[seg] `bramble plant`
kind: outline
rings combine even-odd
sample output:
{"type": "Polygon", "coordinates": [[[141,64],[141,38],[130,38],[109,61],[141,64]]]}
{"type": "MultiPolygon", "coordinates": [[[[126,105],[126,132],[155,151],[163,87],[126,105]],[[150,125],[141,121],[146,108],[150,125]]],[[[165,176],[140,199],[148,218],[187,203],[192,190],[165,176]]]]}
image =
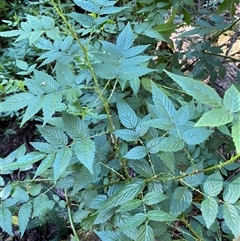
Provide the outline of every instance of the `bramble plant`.
{"type": "Polygon", "coordinates": [[[218,65],[218,57],[224,57],[220,48],[208,39],[192,44],[185,53],[181,53],[181,38],[189,37],[197,32],[183,33],[173,45],[172,34],[187,24],[195,25],[199,36],[216,36],[234,26],[234,4],[239,1],[210,1],[214,8],[216,2],[222,2],[218,10],[210,9],[210,14],[200,21],[190,18],[197,10],[192,0],[173,1],[141,0],[134,1],[78,0],[62,3],[51,0],[49,5],[38,6],[42,13],[35,12],[28,14],[19,21],[18,28],[0,32],[0,37],[16,37],[15,44],[23,42],[29,49],[30,59],[27,54],[16,60],[18,80],[11,92],[3,84],[0,90],[6,94],[1,97],[0,112],[18,116],[22,128],[28,121],[35,121],[38,137],[31,144],[31,150],[24,144],[5,157],[0,158],[0,195],[1,199],[0,226],[4,232],[13,235],[13,217],[17,217],[14,228],[18,227],[22,238],[35,219],[41,224],[49,221],[48,213],[64,225],[70,224],[72,230],[71,241],[80,240],[80,232],[94,231],[102,241],[207,240],[231,240],[240,238],[240,178],[239,174],[240,142],[240,91],[233,85],[221,96],[210,86],[201,81],[218,65]],[[186,60],[192,58],[197,64],[185,73],[181,72],[186,60]],[[232,22],[220,23],[222,18],[220,13],[227,10],[232,14],[232,22]],[[25,173],[24,179],[9,181],[8,176],[16,172],[25,173]],[[167,44],[165,48],[156,50],[155,46],[160,41],[167,44]],[[229,153],[219,153],[224,143],[229,153]],[[61,220],[60,210],[66,214],[61,220]]]}

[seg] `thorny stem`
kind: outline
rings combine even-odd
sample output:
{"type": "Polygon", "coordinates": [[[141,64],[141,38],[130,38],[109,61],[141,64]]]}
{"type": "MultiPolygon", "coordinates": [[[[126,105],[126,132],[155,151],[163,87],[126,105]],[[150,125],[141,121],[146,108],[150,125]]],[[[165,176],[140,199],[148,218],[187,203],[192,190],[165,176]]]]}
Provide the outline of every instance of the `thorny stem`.
{"type": "MultiPolygon", "coordinates": [[[[106,99],[104,98],[103,93],[100,88],[99,85],[98,80],[95,74],[89,58],[87,48],[84,47],[84,46],[79,39],[76,33],[69,22],[68,22],[66,18],[63,14],[61,10],[59,10],[59,9],[54,1],[55,0],[51,0],[51,2],[55,10],[66,25],[70,31],[73,38],[76,40],[80,47],[83,52],[85,58],[86,64],[90,72],[94,82],[95,88],[95,90],[102,102],[107,116],[109,122],[110,130],[108,131],[112,132],[115,129],[113,121],[111,117],[109,104],[108,103],[106,99]]],[[[115,135],[111,135],[113,143],[115,147],[116,152],[119,158],[128,178],[129,180],[129,175],[127,170],[126,161],[121,157],[121,153],[120,153],[117,139],[115,135]]]]}

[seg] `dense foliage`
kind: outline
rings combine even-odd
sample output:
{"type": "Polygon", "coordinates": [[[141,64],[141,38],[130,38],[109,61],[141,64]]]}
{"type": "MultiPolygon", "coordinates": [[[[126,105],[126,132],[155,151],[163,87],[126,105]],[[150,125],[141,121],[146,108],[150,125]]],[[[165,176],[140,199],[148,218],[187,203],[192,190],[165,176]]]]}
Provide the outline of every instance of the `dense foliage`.
{"type": "MultiPolygon", "coordinates": [[[[8,9],[1,27],[2,44],[0,98],[0,118],[10,120],[14,118],[23,129],[29,121],[36,126],[34,142],[25,143],[9,154],[0,158],[0,195],[1,199],[0,218],[2,231],[14,236],[18,229],[22,238],[27,230],[50,222],[57,223],[60,231],[69,226],[72,230],[71,241],[79,240],[82,232],[94,231],[102,241],[205,240],[231,240],[240,238],[240,162],[240,94],[237,82],[221,94],[214,89],[214,83],[220,75],[221,79],[226,75],[225,60],[238,62],[236,57],[223,50],[224,44],[218,44],[218,39],[229,31],[237,31],[239,21],[234,14],[239,1],[227,0],[222,1],[164,0],[124,0],[120,1],[96,0],[57,1],[36,1],[2,3],[2,9],[8,9]]],[[[55,240],[61,240],[61,231],[55,233],[55,240]]]]}

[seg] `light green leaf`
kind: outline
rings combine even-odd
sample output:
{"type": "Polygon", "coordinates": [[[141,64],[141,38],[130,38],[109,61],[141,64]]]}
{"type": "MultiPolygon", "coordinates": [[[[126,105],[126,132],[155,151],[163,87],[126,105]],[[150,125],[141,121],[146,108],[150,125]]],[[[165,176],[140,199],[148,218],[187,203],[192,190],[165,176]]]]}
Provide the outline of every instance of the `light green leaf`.
{"type": "Polygon", "coordinates": [[[45,127],[39,126],[37,126],[39,131],[44,139],[50,144],[54,147],[57,147],[66,146],[68,142],[68,138],[65,133],[61,130],[59,128],[47,125],[43,126],[45,127]]]}
{"type": "Polygon", "coordinates": [[[43,216],[54,207],[55,203],[53,200],[49,200],[48,196],[45,194],[41,194],[35,198],[33,204],[33,217],[39,217],[43,216]]]}
{"type": "Polygon", "coordinates": [[[17,202],[23,203],[27,202],[29,200],[29,196],[26,191],[25,191],[19,187],[15,187],[12,192],[12,194],[11,194],[14,199],[15,197],[15,199],[19,201],[17,202]]]}
{"type": "Polygon", "coordinates": [[[220,107],[221,105],[221,101],[222,101],[220,97],[215,90],[206,84],[191,78],[186,77],[174,74],[164,70],[165,73],[181,86],[184,91],[189,95],[190,95],[195,99],[205,104],[209,105],[213,107],[220,107]]]}
{"type": "Polygon", "coordinates": [[[145,222],[146,218],[146,215],[143,213],[138,213],[126,220],[125,224],[124,224],[120,227],[120,231],[124,231],[135,228],[139,226],[144,222],[145,222]]]}
{"type": "Polygon", "coordinates": [[[81,138],[86,137],[90,134],[89,133],[88,127],[84,121],[79,118],[80,117],[75,116],[65,113],[63,113],[63,120],[64,126],[68,135],[73,139],[81,138]]]}
{"type": "Polygon", "coordinates": [[[133,199],[135,200],[130,200],[124,203],[120,206],[121,207],[117,209],[116,212],[125,212],[133,210],[137,208],[141,205],[142,205],[142,201],[138,199],[133,199]]]}
{"type": "Polygon", "coordinates": [[[130,84],[131,88],[133,91],[135,95],[137,95],[140,87],[140,79],[139,78],[135,78],[131,80],[130,79],[130,84]]]}
{"type": "Polygon", "coordinates": [[[101,209],[108,209],[119,206],[128,201],[133,199],[142,191],[144,187],[144,183],[142,181],[138,180],[139,181],[129,184],[126,185],[115,193],[102,205],[101,209]]]}
{"type": "Polygon", "coordinates": [[[160,118],[164,117],[170,120],[171,120],[174,115],[175,115],[176,111],[174,107],[174,106],[170,100],[163,91],[158,88],[153,82],[152,85],[152,96],[154,104],[154,105],[161,116],[158,117],[160,118]]]}
{"type": "Polygon", "coordinates": [[[149,192],[144,196],[143,201],[146,205],[151,205],[156,204],[168,198],[168,196],[167,196],[161,192],[153,191],[151,192],[149,192]]]}
{"type": "Polygon", "coordinates": [[[95,232],[101,240],[108,241],[132,241],[128,238],[122,233],[118,231],[95,231],[95,232]]]}
{"type": "Polygon", "coordinates": [[[238,238],[240,233],[240,216],[237,209],[232,205],[230,204],[223,204],[223,217],[225,220],[225,222],[228,227],[236,238],[238,238]]]}
{"type": "Polygon", "coordinates": [[[123,51],[125,51],[131,48],[133,44],[134,40],[134,36],[133,32],[129,23],[128,23],[121,33],[119,35],[117,39],[117,44],[116,42],[117,47],[123,51]]]}
{"type": "Polygon", "coordinates": [[[204,128],[191,128],[183,133],[182,136],[183,139],[186,144],[191,145],[196,145],[201,143],[207,140],[208,138],[213,132],[212,130],[208,130],[204,128]]]}
{"type": "Polygon", "coordinates": [[[121,101],[117,103],[118,114],[121,122],[125,127],[131,129],[137,126],[138,120],[137,116],[130,106],[125,102],[123,101],[121,101]]]}
{"type": "Polygon", "coordinates": [[[1,223],[0,221],[0,226],[2,229],[4,231],[10,235],[13,235],[12,228],[12,215],[9,209],[8,209],[4,207],[0,207],[0,217],[1,223]]]}
{"type": "Polygon", "coordinates": [[[22,30],[10,30],[12,31],[8,31],[0,32],[0,37],[14,37],[20,35],[25,31],[22,30]]]}
{"type": "Polygon", "coordinates": [[[58,110],[59,106],[62,101],[62,96],[61,92],[55,92],[47,94],[46,94],[43,99],[43,118],[44,122],[43,125],[45,125],[51,118],[54,113],[58,110]]]}
{"type": "Polygon", "coordinates": [[[42,17],[41,21],[44,29],[46,30],[54,28],[55,24],[55,20],[53,18],[46,16],[42,16],[42,17]]]}
{"type": "Polygon", "coordinates": [[[174,216],[176,217],[183,212],[191,205],[192,199],[192,192],[186,188],[182,187],[178,187],[180,188],[175,189],[172,196],[170,206],[170,213],[174,216]]]}
{"type": "Polygon", "coordinates": [[[57,151],[55,159],[53,165],[54,177],[55,183],[58,179],[64,172],[68,166],[70,162],[72,156],[72,152],[71,148],[67,147],[63,147],[65,148],[62,148],[57,151]]]}
{"type": "Polygon", "coordinates": [[[147,212],[147,216],[149,220],[161,222],[171,222],[176,220],[177,219],[168,213],[161,210],[152,210],[147,212]]]}
{"type": "Polygon", "coordinates": [[[145,147],[141,146],[137,146],[135,147],[134,147],[130,150],[127,152],[128,153],[124,155],[124,158],[131,159],[135,159],[137,160],[142,158],[146,156],[147,154],[145,147]]]}
{"type": "Polygon", "coordinates": [[[175,152],[180,150],[184,147],[184,143],[181,139],[171,136],[169,137],[164,137],[162,141],[160,142],[156,148],[156,150],[166,152],[175,152]]]}
{"type": "Polygon", "coordinates": [[[49,154],[55,151],[55,148],[54,148],[49,144],[45,142],[30,142],[30,143],[35,149],[36,150],[41,151],[39,152],[43,152],[49,154]]]}
{"type": "Polygon", "coordinates": [[[163,139],[163,137],[157,137],[155,138],[154,138],[147,142],[147,143],[146,147],[149,152],[153,154],[158,153],[159,151],[159,146],[161,142],[163,139]]]}
{"type": "Polygon", "coordinates": [[[223,180],[221,174],[218,172],[216,172],[208,177],[204,183],[203,189],[205,194],[209,196],[214,197],[218,195],[221,192],[223,184],[223,180]]]}
{"type": "Polygon", "coordinates": [[[30,218],[31,213],[32,209],[32,207],[31,202],[29,202],[24,204],[20,207],[18,215],[18,221],[21,234],[21,239],[23,236],[25,231],[30,218]]]}
{"type": "Polygon", "coordinates": [[[227,185],[223,193],[223,197],[224,201],[230,204],[233,204],[237,202],[240,196],[240,177],[237,178],[233,181],[227,185]]]}
{"type": "Polygon", "coordinates": [[[238,112],[240,109],[240,93],[234,85],[230,85],[232,86],[225,92],[223,100],[223,104],[226,109],[230,112],[232,113],[234,112],[238,112]]]}
{"type": "Polygon", "coordinates": [[[135,131],[126,129],[120,129],[113,132],[117,137],[118,137],[126,141],[133,141],[137,140],[138,137],[135,131]]]}
{"type": "Polygon", "coordinates": [[[139,228],[138,233],[136,239],[138,241],[154,241],[154,233],[152,228],[148,225],[143,225],[139,228]]]}
{"type": "Polygon", "coordinates": [[[24,61],[16,59],[16,64],[19,69],[27,71],[28,69],[28,63],[24,61]]]}
{"type": "Polygon", "coordinates": [[[231,113],[224,109],[218,108],[209,111],[203,114],[203,116],[199,119],[195,125],[196,127],[201,126],[217,127],[223,125],[224,125],[233,121],[233,117],[231,113]]]}
{"type": "Polygon", "coordinates": [[[53,163],[55,159],[56,155],[57,154],[53,153],[48,155],[41,161],[41,162],[36,171],[34,177],[35,179],[38,175],[39,176],[43,173],[50,167],[52,167],[53,163]]]}
{"type": "Polygon", "coordinates": [[[42,28],[42,24],[41,22],[37,17],[27,14],[27,19],[28,23],[33,30],[40,30],[42,28]]]}
{"type": "Polygon", "coordinates": [[[88,138],[83,138],[75,143],[74,142],[73,148],[78,159],[89,171],[91,173],[93,173],[93,167],[95,152],[96,150],[94,141],[88,138]]]}
{"type": "Polygon", "coordinates": [[[218,205],[217,201],[213,198],[212,197],[208,197],[202,201],[201,205],[201,209],[202,215],[205,221],[207,228],[209,229],[211,225],[212,225],[216,218],[218,213],[218,205]]]}
{"type": "Polygon", "coordinates": [[[240,121],[236,122],[232,127],[232,133],[231,133],[233,140],[236,150],[237,153],[240,153],[240,137],[239,139],[240,135],[240,121]]]}

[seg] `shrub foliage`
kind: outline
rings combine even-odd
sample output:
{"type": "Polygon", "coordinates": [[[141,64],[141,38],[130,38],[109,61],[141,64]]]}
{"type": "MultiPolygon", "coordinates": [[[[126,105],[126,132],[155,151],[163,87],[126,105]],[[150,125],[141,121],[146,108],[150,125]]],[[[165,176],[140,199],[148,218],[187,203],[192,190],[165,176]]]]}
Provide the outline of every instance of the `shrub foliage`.
{"type": "Polygon", "coordinates": [[[79,233],[93,230],[102,241],[205,240],[232,240],[240,237],[240,178],[239,173],[240,141],[240,92],[234,84],[221,95],[212,87],[203,82],[209,75],[211,84],[224,67],[220,62],[229,56],[224,56],[221,47],[216,45],[216,38],[230,29],[234,29],[238,21],[234,17],[236,1],[208,1],[200,6],[191,0],[174,1],[140,0],[135,1],[79,0],[62,3],[51,0],[48,4],[44,1],[37,6],[39,11],[30,11],[13,24],[9,24],[9,30],[0,32],[0,36],[15,38],[11,48],[15,53],[20,45],[28,51],[11,56],[17,66],[15,81],[8,82],[8,78],[15,70],[3,71],[2,93],[0,106],[1,116],[17,116],[20,127],[33,120],[36,125],[36,139],[30,143],[31,149],[24,144],[5,157],[0,158],[0,187],[1,206],[0,211],[1,229],[13,236],[13,217],[17,217],[14,228],[19,229],[22,238],[27,229],[37,220],[41,223],[47,222],[49,213],[55,213],[58,220],[61,212],[65,214],[59,222],[70,224],[72,231],[71,240],[79,240],[79,233]],[[192,30],[186,31],[174,39],[172,34],[177,34],[179,29],[192,24],[192,30]],[[231,20],[225,21],[222,15],[227,10],[231,20]],[[9,181],[8,177],[15,173],[19,179],[9,181]],[[189,46],[183,50],[183,44],[187,41],[189,46]],[[192,41],[197,33],[198,41],[192,41]]]}

